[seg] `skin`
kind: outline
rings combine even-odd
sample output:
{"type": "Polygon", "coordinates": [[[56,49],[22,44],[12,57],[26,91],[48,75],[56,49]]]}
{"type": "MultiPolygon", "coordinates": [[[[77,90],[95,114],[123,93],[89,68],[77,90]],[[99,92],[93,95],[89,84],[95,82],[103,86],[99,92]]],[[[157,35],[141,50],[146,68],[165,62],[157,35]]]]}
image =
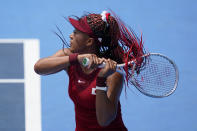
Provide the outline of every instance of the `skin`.
{"type": "Polygon", "coordinates": [[[96,114],[99,125],[103,127],[109,125],[116,117],[119,98],[122,90],[123,84],[123,76],[115,71],[117,63],[114,61],[109,59],[99,58],[95,55],[96,49],[95,51],[96,45],[95,47],[94,39],[90,37],[84,33],[77,30],[74,30],[72,34],[70,36],[70,48],[64,49],[64,53],[62,49],[58,51],[53,55],[45,58],[42,58],[36,62],[35,66],[34,67],[35,72],[41,75],[47,75],[59,72],[59,71],[63,70],[67,71],[70,64],[69,61],[69,55],[73,53],[79,53],[78,57],[78,61],[81,63],[82,59],[86,57],[90,59],[90,63],[88,67],[84,67],[81,65],[82,70],[87,74],[91,73],[91,72],[97,68],[97,66],[104,62],[106,63],[106,66],[102,69],[100,71],[98,75],[98,77],[106,77],[107,81],[108,91],[97,90],[96,93],[96,114]]]}

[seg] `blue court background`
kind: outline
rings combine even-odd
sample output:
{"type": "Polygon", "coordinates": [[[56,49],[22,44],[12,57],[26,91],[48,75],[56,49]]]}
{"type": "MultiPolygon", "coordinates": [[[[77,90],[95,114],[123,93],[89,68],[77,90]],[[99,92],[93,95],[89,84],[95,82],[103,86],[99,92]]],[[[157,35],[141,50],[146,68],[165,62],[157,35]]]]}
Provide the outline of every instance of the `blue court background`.
{"type": "MultiPolygon", "coordinates": [[[[69,35],[74,28],[61,17],[64,16],[75,15],[79,16],[83,15],[84,11],[99,13],[108,8],[111,8],[118,16],[135,30],[138,34],[143,33],[143,37],[146,49],[150,52],[159,52],[165,54],[174,60],[179,68],[180,76],[179,84],[175,94],[169,97],[161,99],[154,99],[142,95],[132,87],[127,92],[127,99],[123,90],[121,97],[122,109],[123,117],[125,124],[130,131],[197,131],[197,89],[196,85],[197,81],[197,73],[196,69],[197,63],[197,56],[196,52],[197,48],[196,44],[197,26],[197,1],[193,0],[82,0],[20,0],[16,1],[8,0],[0,1],[0,38],[36,38],[40,39],[40,47],[41,57],[46,57],[51,55],[62,48],[62,42],[51,32],[56,29],[55,25],[58,25],[63,31],[68,41],[69,39],[69,35]]],[[[74,115],[74,108],[73,104],[69,98],[67,92],[68,78],[65,72],[61,72],[56,74],[42,77],[42,131],[74,131],[75,124],[74,115]]]]}

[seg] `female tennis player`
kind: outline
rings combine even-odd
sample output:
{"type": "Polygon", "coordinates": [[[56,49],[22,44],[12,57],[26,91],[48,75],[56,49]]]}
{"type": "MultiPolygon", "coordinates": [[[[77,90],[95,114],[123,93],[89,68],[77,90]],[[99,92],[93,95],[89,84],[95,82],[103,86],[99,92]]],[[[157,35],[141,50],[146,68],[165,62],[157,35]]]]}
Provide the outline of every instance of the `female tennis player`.
{"type": "Polygon", "coordinates": [[[124,79],[122,75],[115,71],[117,63],[122,63],[127,62],[130,57],[139,55],[143,53],[142,47],[138,45],[139,41],[134,35],[128,35],[128,31],[126,27],[125,28],[121,28],[124,24],[120,20],[113,12],[111,14],[105,11],[100,14],[87,14],[78,19],[78,17],[74,18],[69,17],[68,19],[69,21],[75,29],[70,36],[70,47],[62,50],[57,51],[54,55],[38,60],[34,68],[36,73],[42,75],[46,75],[55,73],[64,70],[66,71],[69,77],[69,82],[68,91],[70,97],[74,103],[75,107],[76,131],[128,131],[124,124],[122,120],[121,111],[121,105],[119,100],[123,86],[124,79]],[[83,66],[83,62],[84,58],[89,58],[89,66],[83,66]],[[96,68],[105,61],[106,64],[104,68],[96,68]],[[127,47],[129,47],[129,51],[125,51],[127,47]]]}

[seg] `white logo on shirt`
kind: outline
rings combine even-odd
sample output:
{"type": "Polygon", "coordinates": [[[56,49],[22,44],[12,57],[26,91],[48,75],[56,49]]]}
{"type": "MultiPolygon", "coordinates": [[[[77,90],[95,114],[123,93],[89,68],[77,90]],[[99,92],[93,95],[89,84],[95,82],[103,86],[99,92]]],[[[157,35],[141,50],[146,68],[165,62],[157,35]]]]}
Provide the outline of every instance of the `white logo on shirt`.
{"type": "Polygon", "coordinates": [[[83,84],[86,82],[84,81],[78,80],[78,83],[83,84]]]}
{"type": "Polygon", "coordinates": [[[96,88],[92,88],[92,93],[90,94],[95,95],[96,95],[96,88]]]}

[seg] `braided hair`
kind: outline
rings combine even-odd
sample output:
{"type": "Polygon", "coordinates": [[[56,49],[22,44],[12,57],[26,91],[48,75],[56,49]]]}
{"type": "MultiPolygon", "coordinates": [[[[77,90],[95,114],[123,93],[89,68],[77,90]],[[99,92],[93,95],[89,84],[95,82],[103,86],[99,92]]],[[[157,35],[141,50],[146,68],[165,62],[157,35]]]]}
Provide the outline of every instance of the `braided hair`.
{"type": "Polygon", "coordinates": [[[123,63],[122,58],[123,60],[122,56],[118,55],[119,53],[117,52],[119,48],[118,42],[120,35],[119,27],[118,24],[114,18],[115,17],[109,16],[107,22],[103,21],[100,14],[90,14],[86,16],[87,18],[87,22],[92,30],[95,37],[97,48],[97,53],[98,57],[110,58],[118,63],[123,63]],[[101,39],[100,41],[97,39],[101,39]]]}
{"type": "Polygon", "coordinates": [[[130,27],[126,27],[126,25],[115,13],[111,11],[113,15],[112,17],[109,13],[105,13],[106,17],[107,17],[104,21],[103,18],[103,13],[101,14],[89,14],[85,16],[87,18],[87,22],[92,31],[96,41],[97,41],[97,56],[107,58],[109,58],[115,61],[119,64],[120,63],[126,63],[124,70],[126,73],[126,83],[130,82],[129,79],[132,75],[132,65],[128,65],[128,61],[130,61],[134,59],[137,59],[136,72],[139,73],[141,69],[143,69],[144,66],[146,62],[146,58],[144,59],[143,59],[139,57],[146,53],[143,47],[142,36],[139,39],[137,36],[134,32],[130,27]],[[101,41],[98,41],[99,38],[101,38],[101,41]]]}

